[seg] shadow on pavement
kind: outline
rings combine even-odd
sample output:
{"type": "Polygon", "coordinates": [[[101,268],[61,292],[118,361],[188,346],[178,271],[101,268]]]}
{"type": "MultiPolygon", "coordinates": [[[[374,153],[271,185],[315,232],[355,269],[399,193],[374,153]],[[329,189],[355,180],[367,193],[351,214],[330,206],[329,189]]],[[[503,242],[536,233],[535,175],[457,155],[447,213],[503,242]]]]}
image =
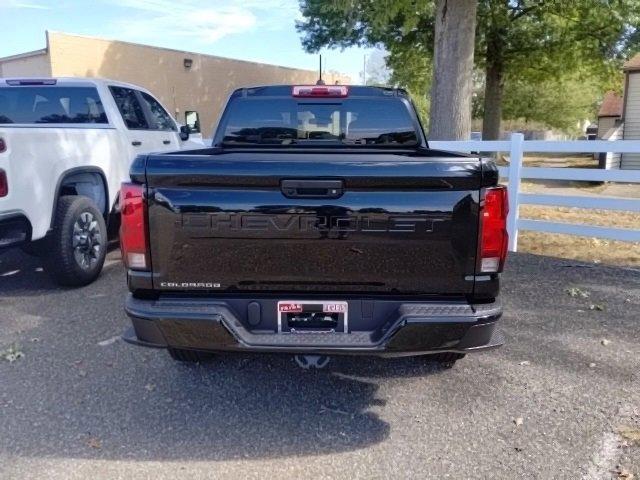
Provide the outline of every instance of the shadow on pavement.
{"type": "MultiPolygon", "coordinates": [[[[19,294],[25,296],[40,294],[44,292],[63,292],[71,289],[70,288],[58,286],[51,279],[47,273],[45,263],[42,258],[24,253],[18,247],[4,250],[0,250],[0,297],[4,294],[19,294]]],[[[120,256],[118,241],[109,243],[107,251],[107,257],[101,276],[120,265],[120,256]]]]}
{"type": "Polygon", "coordinates": [[[144,351],[119,343],[114,363],[91,359],[60,363],[52,359],[56,372],[52,375],[31,368],[19,378],[12,378],[11,396],[0,401],[20,409],[22,418],[20,422],[8,421],[11,439],[4,452],[23,456],[149,460],[219,460],[319,455],[360,449],[384,441],[391,428],[372,410],[386,404],[375,396],[379,387],[374,383],[337,374],[330,370],[316,372],[300,370],[288,356],[224,356],[207,365],[187,366],[173,363],[164,352],[144,351]]]}
{"type": "Polygon", "coordinates": [[[20,270],[5,278],[0,276],[0,314],[12,316],[5,328],[0,325],[0,350],[15,343],[25,352],[25,358],[11,365],[0,361],[0,375],[4,386],[0,391],[0,410],[6,420],[0,426],[0,438],[11,438],[10,442],[0,442],[0,448],[5,453],[33,457],[91,458],[149,460],[215,460],[320,455],[361,449],[385,441],[391,428],[377,413],[386,403],[377,396],[379,386],[365,377],[424,376],[440,372],[435,365],[409,358],[391,360],[342,358],[321,371],[305,371],[296,366],[291,355],[223,355],[204,365],[182,365],[171,360],[166,352],[131,346],[116,338],[129,323],[122,309],[127,289],[118,252],[110,252],[105,270],[95,283],[79,289],[58,289],[39,268],[40,260],[15,251],[2,258],[2,272],[20,270]]]}

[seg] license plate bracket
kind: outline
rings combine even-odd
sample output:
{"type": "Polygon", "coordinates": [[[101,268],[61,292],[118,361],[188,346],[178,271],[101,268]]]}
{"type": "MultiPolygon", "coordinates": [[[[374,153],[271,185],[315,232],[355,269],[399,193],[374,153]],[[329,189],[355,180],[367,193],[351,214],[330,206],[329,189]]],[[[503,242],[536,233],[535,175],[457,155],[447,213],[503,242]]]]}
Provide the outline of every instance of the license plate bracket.
{"type": "Polygon", "coordinates": [[[339,333],[348,333],[348,303],[344,301],[302,300],[284,300],[278,302],[277,307],[278,329],[278,333],[290,333],[294,334],[315,333],[322,333],[326,334],[339,333]]]}

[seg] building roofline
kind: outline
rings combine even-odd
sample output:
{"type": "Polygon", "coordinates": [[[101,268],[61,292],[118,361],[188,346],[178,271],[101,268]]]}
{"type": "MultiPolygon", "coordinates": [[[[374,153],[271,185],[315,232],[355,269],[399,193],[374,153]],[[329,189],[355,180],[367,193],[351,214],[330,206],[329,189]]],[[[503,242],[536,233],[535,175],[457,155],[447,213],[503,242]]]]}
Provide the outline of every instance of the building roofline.
{"type": "Polygon", "coordinates": [[[614,91],[610,90],[605,93],[601,102],[600,107],[598,113],[598,118],[611,117],[621,117],[623,113],[624,109],[624,98],[619,95],[614,91]]]}
{"type": "Polygon", "coordinates": [[[22,53],[8,56],[4,57],[0,57],[0,62],[19,59],[42,55],[47,53],[47,48],[43,48],[45,49],[36,50],[22,53]]]}
{"type": "MultiPolygon", "coordinates": [[[[76,37],[109,42],[146,48],[171,52],[181,53],[187,55],[196,55],[209,58],[234,61],[252,65],[263,66],[270,66],[293,71],[300,71],[317,73],[314,70],[304,69],[279,65],[270,63],[259,62],[217,55],[195,52],[145,44],[88,35],[83,35],[51,30],[47,30],[47,37],[49,41],[49,34],[59,34],[67,36],[76,37]]],[[[347,77],[344,73],[339,73],[340,76],[347,77]]]]}
{"type": "Polygon", "coordinates": [[[640,53],[637,53],[623,63],[622,69],[625,73],[626,72],[640,71],[640,53]]]}

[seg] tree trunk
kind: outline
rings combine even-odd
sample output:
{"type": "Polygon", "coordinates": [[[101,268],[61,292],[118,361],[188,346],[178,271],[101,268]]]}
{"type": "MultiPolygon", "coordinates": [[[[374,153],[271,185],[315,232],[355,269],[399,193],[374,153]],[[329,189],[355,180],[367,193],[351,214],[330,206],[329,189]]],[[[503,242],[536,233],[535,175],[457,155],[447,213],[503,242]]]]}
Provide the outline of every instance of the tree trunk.
{"type": "Polygon", "coordinates": [[[429,138],[435,140],[465,140],[470,137],[471,123],[472,80],[477,4],[477,0],[437,0],[436,13],[434,51],[434,72],[431,93],[430,124],[429,138]]]}
{"type": "Polygon", "coordinates": [[[501,36],[499,32],[492,32],[487,43],[486,62],[486,79],[484,103],[483,126],[482,136],[483,140],[499,140],[501,131],[502,104],[504,85],[504,62],[501,36]]]}

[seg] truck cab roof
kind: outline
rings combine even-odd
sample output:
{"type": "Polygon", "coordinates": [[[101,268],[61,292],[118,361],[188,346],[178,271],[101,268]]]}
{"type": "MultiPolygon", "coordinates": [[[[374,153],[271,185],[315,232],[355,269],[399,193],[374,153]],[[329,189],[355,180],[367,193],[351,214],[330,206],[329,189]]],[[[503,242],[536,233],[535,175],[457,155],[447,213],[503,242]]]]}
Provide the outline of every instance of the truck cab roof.
{"type": "MultiPolygon", "coordinates": [[[[262,85],[238,88],[232,93],[231,97],[238,96],[260,96],[264,97],[271,96],[278,96],[291,97],[295,87],[325,89],[346,89],[347,94],[339,97],[382,97],[395,96],[408,97],[407,91],[401,88],[376,86],[354,85],[318,85],[286,84],[278,85],[262,85]]],[[[332,96],[330,95],[325,98],[337,98],[337,95],[332,96]]],[[[313,98],[321,98],[323,95],[318,95],[313,98]]]]}
{"type": "Polygon", "coordinates": [[[72,87],[99,87],[118,86],[137,90],[150,93],[148,90],[138,85],[131,84],[124,82],[104,78],[84,77],[10,77],[0,79],[0,87],[31,86],[49,86],[72,87]]]}

